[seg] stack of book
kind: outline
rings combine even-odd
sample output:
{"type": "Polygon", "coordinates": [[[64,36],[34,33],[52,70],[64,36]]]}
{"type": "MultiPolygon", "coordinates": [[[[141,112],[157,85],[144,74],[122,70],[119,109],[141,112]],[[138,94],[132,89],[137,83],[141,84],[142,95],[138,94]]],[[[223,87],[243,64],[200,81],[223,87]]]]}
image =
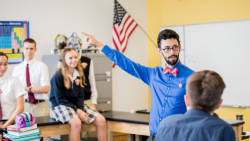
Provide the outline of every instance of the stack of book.
{"type": "Polygon", "coordinates": [[[39,132],[39,129],[37,128],[37,124],[32,125],[34,126],[22,128],[18,127],[15,123],[15,125],[11,125],[7,127],[7,133],[4,133],[3,136],[5,138],[12,141],[24,141],[28,140],[37,141],[35,140],[40,141],[41,135],[39,132]]]}

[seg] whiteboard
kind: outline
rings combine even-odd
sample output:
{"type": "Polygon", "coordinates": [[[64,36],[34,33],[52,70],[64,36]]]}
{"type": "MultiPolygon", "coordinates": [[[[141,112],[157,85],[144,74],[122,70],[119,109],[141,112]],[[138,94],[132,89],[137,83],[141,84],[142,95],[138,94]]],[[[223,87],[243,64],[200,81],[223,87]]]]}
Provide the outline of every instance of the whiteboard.
{"type": "Polygon", "coordinates": [[[221,75],[223,79],[226,84],[226,89],[225,89],[222,97],[224,101],[223,105],[241,106],[245,106],[249,107],[250,105],[250,65],[250,19],[246,20],[232,21],[224,22],[210,23],[191,25],[184,25],[185,51],[185,65],[195,71],[206,70],[211,70],[215,71],[221,75]]]}

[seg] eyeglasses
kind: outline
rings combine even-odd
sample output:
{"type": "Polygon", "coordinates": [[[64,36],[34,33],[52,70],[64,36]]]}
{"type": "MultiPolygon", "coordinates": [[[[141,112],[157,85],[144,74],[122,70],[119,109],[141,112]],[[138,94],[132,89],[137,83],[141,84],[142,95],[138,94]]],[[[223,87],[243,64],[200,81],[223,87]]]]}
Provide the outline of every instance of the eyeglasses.
{"type": "Polygon", "coordinates": [[[181,46],[175,46],[171,47],[173,48],[167,47],[163,49],[161,48],[165,53],[169,53],[171,50],[172,48],[173,50],[174,51],[179,51],[180,47],[181,46]]]}

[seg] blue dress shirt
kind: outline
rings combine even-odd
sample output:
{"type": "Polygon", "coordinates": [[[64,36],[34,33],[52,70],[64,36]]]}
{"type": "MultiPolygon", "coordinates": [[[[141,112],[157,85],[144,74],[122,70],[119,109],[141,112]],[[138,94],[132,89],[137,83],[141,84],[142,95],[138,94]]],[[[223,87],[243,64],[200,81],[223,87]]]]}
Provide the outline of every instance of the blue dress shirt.
{"type": "Polygon", "coordinates": [[[191,109],[184,114],[174,115],[170,116],[166,118],[160,123],[156,137],[156,141],[179,141],[183,140],[188,141],[235,141],[235,133],[232,127],[224,121],[221,119],[217,117],[213,117],[209,114],[205,112],[204,111],[191,109]]]}
{"type": "Polygon", "coordinates": [[[172,68],[177,68],[178,72],[179,70],[177,77],[175,77],[171,74],[163,74],[163,67],[158,67],[152,68],[143,66],[132,61],[124,56],[123,54],[116,50],[110,48],[106,45],[102,50],[105,55],[122,69],[128,73],[140,79],[145,83],[150,86],[151,98],[151,104],[150,115],[149,128],[150,132],[156,135],[158,126],[162,119],[170,115],[177,114],[183,114],[186,112],[186,108],[184,100],[184,96],[186,92],[185,88],[186,86],[186,81],[190,75],[195,72],[184,65],[180,62],[172,68]],[[178,87],[181,83],[182,87],[178,87]]]}

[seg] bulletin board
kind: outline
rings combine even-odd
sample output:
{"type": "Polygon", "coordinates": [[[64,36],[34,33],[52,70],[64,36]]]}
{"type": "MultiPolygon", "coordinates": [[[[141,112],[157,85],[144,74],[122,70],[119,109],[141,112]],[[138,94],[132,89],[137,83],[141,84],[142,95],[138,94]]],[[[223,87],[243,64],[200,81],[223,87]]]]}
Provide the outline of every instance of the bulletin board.
{"type": "Polygon", "coordinates": [[[0,51],[4,53],[8,56],[8,63],[11,64],[16,64],[22,62],[24,58],[23,56],[22,49],[22,43],[25,39],[29,38],[29,22],[27,21],[0,21],[0,51]]]}

